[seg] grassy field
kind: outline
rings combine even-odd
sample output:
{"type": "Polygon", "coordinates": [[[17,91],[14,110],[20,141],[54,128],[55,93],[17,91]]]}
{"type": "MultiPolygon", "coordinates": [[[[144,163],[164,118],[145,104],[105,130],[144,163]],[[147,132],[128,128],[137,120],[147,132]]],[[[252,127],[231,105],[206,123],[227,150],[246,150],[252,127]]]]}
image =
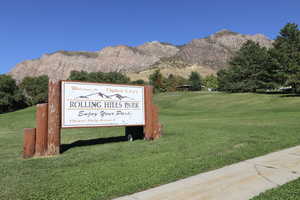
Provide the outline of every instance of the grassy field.
{"type": "Polygon", "coordinates": [[[163,137],[155,141],[144,141],[124,142],[124,128],[101,128],[62,130],[62,140],[64,152],[59,156],[48,158],[37,158],[25,160],[21,158],[23,134],[22,129],[26,127],[34,127],[35,107],[0,115],[0,199],[7,200],[43,200],[47,199],[56,200],[68,199],[85,200],[95,200],[108,199],[139,191],[199,173],[218,168],[243,160],[262,155],[270,152],[300,144],[300,97],[288,97],[280,95],[251,94],[202,93],[168,93],[155,96],[155,102],[160,108],[160,116],[165,128],[163,137]]]}
{"type": "Polygon", "coordinates": [[[274,189],[272,189],[250,200],[300,200],[300,179],[296,179],[298,180],[293,181],[282,186],[274,189]]]}

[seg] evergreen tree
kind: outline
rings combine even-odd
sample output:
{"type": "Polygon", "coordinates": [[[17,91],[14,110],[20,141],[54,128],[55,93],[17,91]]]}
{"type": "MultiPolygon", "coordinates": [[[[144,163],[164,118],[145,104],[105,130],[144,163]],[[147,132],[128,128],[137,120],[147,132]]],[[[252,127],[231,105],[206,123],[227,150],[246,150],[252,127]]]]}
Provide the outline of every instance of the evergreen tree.
{"type": "Polygon", "coordinates": [[[154,71],[154,73],[149,76],[149,80],[150,86],[151,84],[154,88],[154,91],[157,92],[165,92],[166,90],[166,83],[165,79],[162,75],[159,69],[158,69],[154,71]]]}
{"type": "Polygon", "coordinates": [[[191,72],[191,73],[188,80],[190,81],[188,82],[192,85],[191,86],[192,91],[197,91],[201,90],[202,83],[202,79],[199,73],[198,72],[194,72],[195,71],[191,72]]]}
{"type": "Polygon", "coordinates": [[[283,85],[292,86],[295,92],[300,92],[300,32],[297,24],[289,23],[281,29],[280,34],[276,39],[274,43],[274,48],[267,49],[258,45],[252,41],[247,41],[229,62],[230,68],[219,71],[218,74],[219,87],[221,90],[233,92],[254,92],[260,89],[266,90],[267,89],[273,89],[283,85]]]}
{"type": "Polygon", "coordinates": [[[260,47],[259,44],[252,41],[247,41],[229,62],[230,68],[219,71],[218,74],[219,88],[226,91],[233,92],[255,92],[259,89],[263,89],[261,90],[276,88],[278,80],[274,80],[274,75],[278,70],[278,65],[274,62],[270,56],[269,51],[264,47],[260,47]]]}
{"type": "Polygon", "coordinates": [[[230,65],[236,67],[238,72],[240,76],[238,78],[239,82],[240,82],[238,90],[244,92],[256,92],[257,89],[268,89],[269,85],[268,80],[270,81],[272,80],[272,74],[269,74],[268,70],[264,67],[267,65],[268,56],[268,52],[266,48],[260,46],[259,44],[252,41],[247,41],[241,48],[238,52],[236,56],[230,61],[230,65]],[[270,75],[270,80],[268,78],[270,75]]]}
{"type": "Polygon", "coordinates": [[[295,92],[300,89],[300,31],[297,24],[292,23],[288,23],[281,29],[280,34],[276,39],[274,43],[273,58],[281,68],[280,72],[282,73],[277,74],[277,78],[285,81],[285,85],[291,85],[295,92]]]}

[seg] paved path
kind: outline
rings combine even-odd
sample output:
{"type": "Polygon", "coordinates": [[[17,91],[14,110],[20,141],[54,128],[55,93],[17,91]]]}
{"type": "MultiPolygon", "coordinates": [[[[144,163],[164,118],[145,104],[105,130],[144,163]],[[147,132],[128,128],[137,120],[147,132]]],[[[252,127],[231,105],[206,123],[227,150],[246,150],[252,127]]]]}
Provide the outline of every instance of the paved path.
{"type": "Polygon", "coordinates": [[[270,189],[278,186],[300,177],[300,146],[299,146],[268,154],[267,155],[244,161],[212,171],[204,173],[151,189],[141,192],[115,199],[116,200],[246,200],[251,198],[268,189],[270,189]]]}

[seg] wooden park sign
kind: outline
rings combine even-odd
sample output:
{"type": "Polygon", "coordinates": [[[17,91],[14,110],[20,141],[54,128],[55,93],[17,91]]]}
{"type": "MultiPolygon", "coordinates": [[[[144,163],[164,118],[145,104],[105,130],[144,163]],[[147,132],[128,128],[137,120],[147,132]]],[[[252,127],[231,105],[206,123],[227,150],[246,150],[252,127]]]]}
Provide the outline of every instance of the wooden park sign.
{"type": "Polygon", "coordinates": [[[62,128],[81,127],[116,126],[145,126],[144,91],[144,86],[119,85],[77,82],[62,81],[62,128]]]}
{"type": "Polygon", "coordinates": [[[37,104],[36,121],[36,128],[30,128],[24,129],[24,142],[23,157],[26,158],[34,156],[39,156],[56,155],[60,153],[60,136],[61,128],[77,128],[100,127],[105,127],[124,126],[126,136],[130,139],[142,137],[148,140],[159,138],[161,135],[161,126],[158,120],[158,108],[152,103],[153,90],[152,86],[123,85],[119,84],[96,83],[73,81],[68,81],[50,80],[49,85],[48,104],[37,104]]]}

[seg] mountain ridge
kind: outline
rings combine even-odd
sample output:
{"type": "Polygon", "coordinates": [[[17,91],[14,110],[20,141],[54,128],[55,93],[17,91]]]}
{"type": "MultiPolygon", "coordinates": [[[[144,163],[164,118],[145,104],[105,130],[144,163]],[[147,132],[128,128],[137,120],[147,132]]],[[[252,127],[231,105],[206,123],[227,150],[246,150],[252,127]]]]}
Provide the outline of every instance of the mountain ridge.
{"type": "MultiPolygon", "coordinates": [[[[194,39],[183,45],[174,45],[169,43],[156,41],[148,42],[137,46],[119,45],[105,47],[97,51],[68,51],[62,50],[44,54],[39,58],[31,60],[26,60],[16,65],[9,73],[14,78],[19,81],[28,76],[48,75],[50,78],[67,79],[72,70],[92,72],[100,71],[105,72],[118,71],[129,75],[133,80],[138,79],[138,75],[143,72],[151,70],[155,68],[165,69],[164,75],[170,74],[177,68],[181,69],[178,75],[187,76],[190,72],[188,69],[200,70],[204,76],[216,73],[217,70],[227,67],[227,62],[242,45],[246,40],[251,40],[257,42],[262,46],[271,47],[273,41],[261,34],[247,35],[238,33],[225,29],[203,38],[194,39]]],[[[141,76],[141,80],[148,78],[141,76]]]]}

